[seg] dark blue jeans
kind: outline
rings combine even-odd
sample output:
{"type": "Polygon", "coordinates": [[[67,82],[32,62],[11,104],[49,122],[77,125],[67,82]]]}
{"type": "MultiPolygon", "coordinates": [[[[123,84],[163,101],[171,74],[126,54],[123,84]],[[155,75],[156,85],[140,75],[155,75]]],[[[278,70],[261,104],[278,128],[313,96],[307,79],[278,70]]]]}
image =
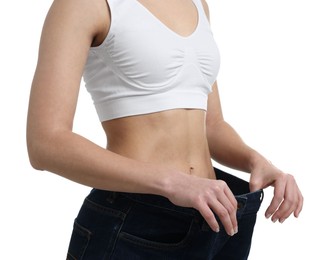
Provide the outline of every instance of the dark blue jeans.
{"type": "Polygon", "coordinates": [[[232,237],[227,235],[218,218],[220,229],[219,233],[214,233],[196,209],[180,207],[173,204],[167,199],[161,196],[144,194],[113,192],[93,189],[86,199],[75,221],[68,251],[67,259],[90,260],[114,259],[128,260],[139,259],[143,260],[184,259],[198,259],[207,260],[211,259],[226,260],[243,260],[248,258],[254,226],[256,221],[256,214],[260,207],[263,196],[263,190],[251,193],[247,182],[215,168],[216,177],[225,181],[236,196],[238,203],[237,217],[238,221],[238,233],[232,237]]]}

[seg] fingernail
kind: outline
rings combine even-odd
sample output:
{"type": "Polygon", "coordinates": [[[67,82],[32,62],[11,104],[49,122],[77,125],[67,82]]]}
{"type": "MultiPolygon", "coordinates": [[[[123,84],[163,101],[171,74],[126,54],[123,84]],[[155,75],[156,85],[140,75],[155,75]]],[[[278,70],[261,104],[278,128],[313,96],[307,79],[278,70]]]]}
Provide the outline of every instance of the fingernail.
{"type": "Polygon", "coordinates": [[[238,227],[236,227],[234,231],[234,234],[237,234],[238,232],[238,227]]]}
{"type": "Polygon", "coordinates": [[[234,229],[232,229],[229,235],[232,236],[236,233],[235,232],[234,229]]]}
{"type": "Polygon", "coordinates": [[[270,213],[266,215],[266,217],[267,219],[271,217],[272,213],[271,215],[270,213]]]}
{"type": "Polygon", "coordinates": [[[284,219],[280,219],[279,222],[282,223],[286,220],[284,219]]]}
{"type": "Polygon", "coordinates": [[[274,224],[277,220],[278,219],[272,219],[272,221],[274,224]]]}
{"type": "Polygon", "coordinates": [[[220,230],[219,227],[217,227],[215,231],[217,234],[220,230]]]}

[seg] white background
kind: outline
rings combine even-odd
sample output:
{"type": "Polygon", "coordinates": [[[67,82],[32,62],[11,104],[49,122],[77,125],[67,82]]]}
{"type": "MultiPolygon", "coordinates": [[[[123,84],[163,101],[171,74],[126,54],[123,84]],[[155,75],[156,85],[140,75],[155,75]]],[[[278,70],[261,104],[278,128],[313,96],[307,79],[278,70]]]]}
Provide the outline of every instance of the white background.
{"type": "MultiPolygon", "coordinates": [[[[237,130],[246,142],[266,156],[280,168],[295,175],[305,197],[305,207],[299,219],[291,218],[282,224],[272,222],[263,217],[272,195],[272,189],[268,189],[257,222],[250,259],[255,260],[282,259],[325,259],[323,239],[326,231],[324,220],[325,161],[326,129],[325,117],[326,57],[326,9],[323,0],[223,0],[209,0],[212,29],[219,45],[222,58],[221,68],[218,79],[225,117],[237,130]]],[[[1,88],[0,117],[1,121],[0,150],[1,154],[0,185],[1,212],[0,217],[1,244],[0,259],[65,259],[73,221],[89,188],[69,181],[51,173],[35,171],[29,164],[25,144],[25,134],[26,116],[30,87],[36,63],[39,38],[44,19],[51,0],[0,1],[1,56],[0,61],[1,88]]],[[[82,85],[74,130],[105,147],[105,139],[90,98],[82,85]]],[[[247,174],[231,171],[247,179],[247,174]]]]}

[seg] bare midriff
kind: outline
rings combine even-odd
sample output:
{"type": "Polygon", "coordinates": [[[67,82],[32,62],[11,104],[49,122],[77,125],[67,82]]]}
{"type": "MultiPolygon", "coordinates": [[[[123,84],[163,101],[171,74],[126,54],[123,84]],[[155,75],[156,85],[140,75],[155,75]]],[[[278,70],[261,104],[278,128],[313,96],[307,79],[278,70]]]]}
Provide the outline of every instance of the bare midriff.
{"type": "Polygon", "coordinates": [[[106,121],[102,123],[104,129],[106,133],[108,142],[107,149],[120,155],[140,161],[153,163],[160,167],[160,165],[168,166],[175,169],[183,172],[201,177],[214,179],[215,178],[206,136],[205,120],[206,114],[204,110],[192,109],[174,109],[161,112],[127,117],[106,121]]]}

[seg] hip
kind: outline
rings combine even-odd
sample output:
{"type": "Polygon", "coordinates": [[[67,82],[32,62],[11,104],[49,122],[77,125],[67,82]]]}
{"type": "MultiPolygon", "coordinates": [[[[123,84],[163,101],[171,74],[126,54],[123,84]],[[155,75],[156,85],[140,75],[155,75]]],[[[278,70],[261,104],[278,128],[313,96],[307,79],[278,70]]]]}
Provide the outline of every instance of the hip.
{"type": "MultiPolygon", "coordinates": [[[[210,259],[209,255],[205,258],[201,258],[202,254],[217,255],[218,250],[222,250],[223,246],[230,239],[223,229],[217,234],[212,232],[198,211],[192,208],[187,208],[174,205],[165,197],[154,195],[105,191],[93,189],[86,199],[75,221],[74,228],[69,248],[68,259],[128,259],[132,255],[134,259],[168,259],[189,259],[210,259]]],[[[214,168],[217,179],[222,179],[227,183],[235,195],[238,202],[237,217],[240,225],[238,230],[246,233],[246,240],[240,243],[249,247],[257,212],[260,207],[263,196],[263,191],[250,192],[248,183],[236,177],[214,168]],[[246,221],[241,228],[241,219],[246,221]]]]}

